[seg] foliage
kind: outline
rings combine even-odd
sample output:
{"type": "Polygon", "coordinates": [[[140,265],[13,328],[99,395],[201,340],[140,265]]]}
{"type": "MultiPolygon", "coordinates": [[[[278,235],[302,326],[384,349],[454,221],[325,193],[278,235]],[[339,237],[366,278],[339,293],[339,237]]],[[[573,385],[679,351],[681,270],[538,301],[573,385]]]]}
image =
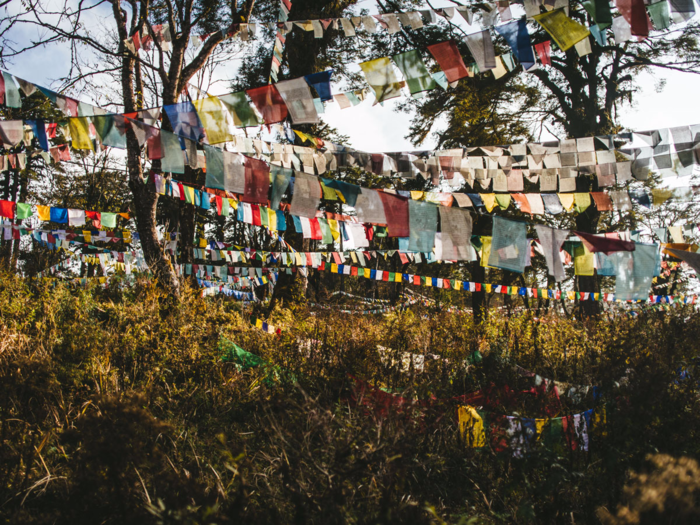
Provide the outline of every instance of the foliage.
{"type": "MultiPolygon", "coordinates": [[[[641,514],[645,488],[659,477],[628,476],[628,471],[643,471],[648,454],[667,453],[669,487],[665,502],[680,501],[695,513],[694,485],[674,485],[672,476],[685,476],[699,456],[700,411],[694,363],[700,319],[690,307],[645,312],[635,320],[620,314],[582,322],[552,314],[495,314],[478,326],[470,315],[416,307],[382,316],[355,316],[275,308],[266,319],[284,330],[279,338],[251,327],[241,306],[224,298],[205,299],[184,285],[180,301],[175,301],[146,280],[124,290],[114,286],[72,289],[55,282],[27,282],[5,273],[0,280],[0,516],[5,523],[337,523],[598,523],[597,509],[626,506],[641,514]],[[590,453],[541,444],[522,458],[490,449],[468,449],[458,438],[456,415],[458,397],[482,389],[528,389],[528,382],[517,374],[515,363],[551,379],[601,386],[607,425],[592,434],[590,453]],[[395,410],[357,402],[354,377],[402,395],[410,404],[395,410]],[[242,368],[221,356],[229,340],[273,366],[242,368]],[[424,371],[392,365],[406,353],[428,356],[424,371]],[[478,349],[484,359],[464,362],[478,349]],[[389,358],[377,350],[378,344],[389,349],[389,358]]],[[[539,418],[542,407],[527,397],[493,411],[539,418]]],[[[595,407],[593,400],[562,397],[561,415],[595,407]]]]}

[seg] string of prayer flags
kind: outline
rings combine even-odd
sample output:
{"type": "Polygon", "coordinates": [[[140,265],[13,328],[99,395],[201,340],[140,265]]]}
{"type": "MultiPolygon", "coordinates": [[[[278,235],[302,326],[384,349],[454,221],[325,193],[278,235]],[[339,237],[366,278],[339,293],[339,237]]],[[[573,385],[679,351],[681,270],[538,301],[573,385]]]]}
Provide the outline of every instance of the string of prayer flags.
{"type": "Polygon", "coordinates": [[[506,24],[495,26],[495,30],[502,36],[503,36],[513,51],[516,57],[526,70],[535,65],[535,59],[532,50],[532,46],[530,40],[530,36],[527,29],[527,23],[525,19],[521,19],[516,21],[512,21],[506,24]]]}
{"type": "Polygon", "coordinates": [[[572,47],[581,40],[590,35],[590,31],[580,24],[567,16],[563,9],[559,8],[533,17],[550,35],[554,40],[562,51],[566,51],[572,47]]]}
{"type": "Polygon", "coordinates": [[[375,93],[376,101],[378,103],[400,96],[402,84],[396,76],[391,63],[391,59],[387,57],[383,57],[368,61],[359,64],[365,76],[368,83],[375,93]]]}
{"type": "Polygon", "coordinates": [[[427,46],[429,51],[433,56],[446,76],[448,82],[452,83],[469,76],[469,72],[463,61],[462,57],[454,40],[444,42],[427,46]]]}
{"type": "Polygon", "coordinates": [[[392,56],[392,59],[401,72],[405,79],[411,95],[434,89],[438,86],[434,79],[430,74],[422,59],[418,50],[412,50],[392,56]]]}

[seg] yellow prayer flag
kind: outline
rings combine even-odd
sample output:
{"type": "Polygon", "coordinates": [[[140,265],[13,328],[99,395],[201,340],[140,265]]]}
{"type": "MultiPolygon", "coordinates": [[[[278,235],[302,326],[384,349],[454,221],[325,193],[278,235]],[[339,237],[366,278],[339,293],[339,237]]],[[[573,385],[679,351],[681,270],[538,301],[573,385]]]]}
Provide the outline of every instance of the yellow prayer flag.
{"type": "Polygon", "coordinates": [[[473,448],[480,448],[485,446],[486,441],[483,420],[474,407],[468,406],[460,406],[458,409],[458,419],[460,436],[467,446],[473,448]]]}
{"type": "Polygon", "coordinates": [[[396,274],[395,272],[395,277],[394,281],[399,283],[402,282],[402,274],[397,272],[396,274]]]}
{"type": "Polygon", "coordinates": [[[202,248],[206,248],[207,246],[207,242],[205,238],[200,238],[199,241],[199,247],[202,248]]]}
{"type": "Polygon", "coordinates": [[[381,102],[401,95],[401,88],[403,83],[397,78],[393,68],[391,59],[388,57],[383,57],[368,61],[359,64],[366,78],[368,83],[375,93],[376,98],[376,102],[381,102]]]}
{"type": "Polygon", "coordinates": [[[595,255],[586,248],[585,244],[582,243],[581,245],[576,247],[574,251],[575,256],[574,259],[574,263],[575,275],[580,276],[590,276],[594,275],[594,267],[595,255]]]}
{"type": "Polygon", "coordinates": [[[508,73],[508,71],[505,67],[502,59],[500,55],[494,58],[496,63],[496,68],[491,70],[495,78],[498,79],[502,77],[508,73]]]}
{"type": "Polygon", "coordinates": [[[544,14],[536,15],[533,17],[552,37],[558,46],[564,51],[566,51],[580,41],[590,35],[590,31],[585,27],[567,16],[562,7],[544,14]]]}
{"type": "Polygon", "coordinates": [[[490,257],[491,245],[492,241],[492,237],[481,237],[480,239],[482,243],[482,252],[480,264],[483,267],[488,267],[488,261],[490,257]]]}
{"type": "Polygon", "coordinates": [[[573,207],[574,203],[574,194],[568,193],[559,193],[558,196],[563,207],[566,211],[570,211],[573,207]]]}
{"type": "Polygon", "coordinates": [[[371,270],[369,268],[365,268],[364,271],[364,277],[369,279],[371,275],[371,270]]]}
{"type": "Polygon", "coordinates": [[[338,273],[338,265],[336,263],[332,263],[331,266],[331,273],[338,273]]]}
{"type": "Polygon", "coordinates": [[[37,213],[40,220],[45,221],[50,221],[50,206],[45,206],[37,205],[37,213]]]}
{"type": "Polygon", "coordinates": [[[493,192],[489,194],[481,194],[480,196],[487,211],[490,213],[492,212],[496,205],[496,196],[493,192]]]}
{"type": "Polygon", "coordinates": [[[424,192],[420,191],[412,191],[410,192],[411,196],[411,199],[414,200],[421,200],[423,197],[424,196],[424,192]]]}
{"type": "Polygon", "coordinates": [[[93,144],[89,134],[89,120],[85,117],[69,118],[69,127],[72,140],[72,145],[74,149],[89,150],[93,150],[93,144]]]}
{"type": "Polygon", "coordinates": [[[233,140],[233,136],[234,124],[233,117],[221,100],[214,96],[209,96],[192,102],[195,108],[205,130],[209,144],[217,144],[233,140]]]}
{"type": "Polygon", "coordinates": [[[340,237],[340,233],[339,228],[338,221],[330,219],[328,219],[328,223],[331,231],[331,235],[332,235],[334,241],[338,241],[340,237]]]}
{"type": "Polygon", "coordinates": [[[267,208],[268,218],[268,225],[270,230],[278,231],[277,222],[277,215],[275,211],[271,209],[267,208]]]}

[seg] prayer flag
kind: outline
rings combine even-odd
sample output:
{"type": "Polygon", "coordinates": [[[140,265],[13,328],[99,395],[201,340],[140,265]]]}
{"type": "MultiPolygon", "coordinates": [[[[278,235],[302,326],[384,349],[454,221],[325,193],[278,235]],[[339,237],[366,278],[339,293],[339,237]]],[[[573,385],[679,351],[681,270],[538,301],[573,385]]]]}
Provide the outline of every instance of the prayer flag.
{"type": "Polygon", "coordinates": [[[194,101],[193,104],[202,123],[209,144],[216,144],[226,142],[233,139],[233,135],[234,121],[226,106],[219,98],[212,96],[208,96],[202,99],[194,101]]]}
{"type": "Polygon", "coordinates": [[[274,84],[285,103],[290,116],[294,124],[311,124],[319,122],[319,119],[308,84],[304,78],[298,78],[287,80],[274,84]]]}
{"type": "Polygon", "coordinates": [[[89,134],[89,126],[90,124],[87,118],[83,117],[77,118],[69,118],[69,126],[73,148],[76,149],[89,150],[93,150],[93,144],[89,134]]]}
{"type": "Polygon", "coordinates": [[[163,109],[171,125],[172,130],[175,135],[189,139],[197,143],[203,140],[205,134],[204,129],[194,106],[192,102],[186,101],[170,105],[164,105],[163,109]]]}
{"type": "Polygon", "coordinates": [[[318,177],[302,172],[296,172],[290,211],[291,215],[308,218],[314,218],[316,214],[322,195],[320,184],[318,177]]]}
{"type": "Polygon", "coordinates": [[[389,237],[409,237],[409,208],[408,199],[384,192],[378,192],[384,208],[385,217],[387,225],[389,237]]]}
{"type": "Polygon", "coordinates": [[[356,215],[359,221],[365,223],[382,224],[386,224],[386,217],[382,201],[377,191],[365,188],[361,188],[361,192],[357,197],[355,204],[356,215]]]}
{"type": "Polygon", "coordinates": [[[582,25],[568,17],[565,13],[563,9],[559,8],[546,13],[534,16],[534,18],[552,37],[559,47],[565,52],[582,39],[590,35],[590,31],[582,25]]]}
{"type": "Polygon", "coordinates": [[[245,165],[244,178],[245,176],[245,185],[244,192],[241,198],[241,202],[256,203],[267,203],[270,179],[270,172],[268,164],[261,160],[246,156],[244,161],[245,165]]]}
{"type": "Polygon", "coordinates": [[[239,92],[220,96],[218,97],[221,102],[225,104],[233,116],[234,126],[241,128],[258,126],[260,123],[253,109],[249,103],[244,92],[239,92]]]}
{"type": "Polygon", "coordinates": [[[287,116],[288,112],[286,104],[274,84],[271,84],[252,89],[246,91],[255,106],[263,117],[264,122],[268,125],[283,121],[287,116]]]}
{"type": "Polygon", "coordinates": [[[427,69],[417,49],[392,56],[392,59],[403,75],[406,80],[409,90],[412,95],[418,93],[434,89],[438,86],[437,85],[427,69]]]}
{"type": "Polygon", "coordinates": [[[437,206],[426,202],[409,200],[409,224],[410,228],[409,245],[409,251],[414,251],[426,253],[432,252],[435,242],[435,235],[437,231],[438,221],[438,215],[437,206]]]}
{"type": "Polygon", "coordinates": [[[365,62],[359,64],[366,78],[368,83],[375,93],[376,102],[382,102],[386,100],[400,96],[401,83],[396,76],[391,63],[391,59],[387,57],[383,57],[377,59],[365,62]]]}
{"type": "Polygon", "coordinates": [[[485,30],[473,34],[467,35],[466,40],[467,45],[480,71],[485,71],[496,67],[495,53],[490,31],[485,30]]]}
{"type": "Polygon", "coordinates": [[[569,235],[569,230],[561,230],[542,225],[535,225],[539,241],[544,253],[549,275],[553,276],[556,282],[563,280],[566,276],[560,254],[561,247],[569,235]]]}
{"type": "Polygon", "coordinates": [[[304,78],[309,85],[315,89],[321,101],[329,101],[333,99],[333,96],[331,90],[330,79],[333,71],[331,70],[321,72],[305,76],[304,78]]]}
{"type": "Polygon", "coordinates": [[[535,59],[532,50],[532,45],[530,41],[530,36],[527,29],[527,23],[525,19],[521,19],[516,21],[512,21],[506,24],[495,26],[496,31],[503,36],[513,51],[516,57],[526,70],[531,68],[535,63],[535,59]]]}
{"type": "Polygon", "coordinates": [[[496,216],[493,219],[493,232],[488,263],[489,266],[505,269],[511,271],[522,273],[524,271],[529,248],[529,244],[526,237],[527,231],[526,223],[512,221],[496,216]]]}
{"type": "Polygon", "coordinates": [[[455,42],[452,40],[428,46],[428,49],[438,63],[440,67],[445,74],[448,82],[452,83],[469,76],[469,74],[464,62],[455,42]]]}

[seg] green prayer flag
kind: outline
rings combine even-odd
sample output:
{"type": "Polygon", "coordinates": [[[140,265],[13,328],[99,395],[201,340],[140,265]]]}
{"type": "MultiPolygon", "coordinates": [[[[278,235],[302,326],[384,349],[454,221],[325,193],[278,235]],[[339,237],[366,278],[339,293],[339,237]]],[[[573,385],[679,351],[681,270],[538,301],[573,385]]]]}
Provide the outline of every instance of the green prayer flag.
{"type": "Polygon", "coordinates": [[[224,179],[225,181],[224,164],[223,151],[218,148],[206,145],[204,145],[204,149],[206,160],[206,176],[205,185],[206,187],[224,190],[224,179]]]}
{"type": "Polygon", "coordinates": [[[405,78],[411,94],[413,94],[434,89],[437,87],[437,83],[430,74],[421,58],[419,50],[412,50],[407,52],[393,56],[392,59],[405,78]]]}
{"type": "Polygon", "coordinates": [[[221,215],[227,218],[230,214],[230,204],[228,198],[224,197],[222,200],[221,215]]]}
{"type": "Polygon", "coordinates": [[[32,217],[32,208],[30,204],[22,203],[17,203],[16,208],[16,219],[24,219],[32,217]]]}
{"type": "Polygon", "coordinates": [[[577,43],[590,35],[590,31],[585,27],[567,16],[562,8],[543,14],[537,15],[533,17],[551,36],[557,45],[564,51],[568,50],[577,43]]]}
{"type": "Polygon", "coordinates": [[[164,156],[161,160],[161,170],[165,173],[169,173],[184,174],[185,170],[184,157],[179,138],[174,133],[163,130],[161,130],[161,144],[164,156]]]}
{"type": "Polygon", "coordinates": [[[13,76],[6,72],[2,72],[5,88],[5,103],[6,107],[11,108],[21,108],[21,99],[19,90],[16,85],[13,76]]]}
{"type": "Polygon", "coordinates": [[[329,223],[328,223],[327,219],[319,218],[318,220],[322,234],[322,244],[333,244],[333,238],[329,223]]]}
{"type": "Polygon", "coordinates": [[[660,30],[666,29],[670,27],[670,15],[668,1],[663,0],[658,2],[647,5],[647,7],[650,17],[655,29],[660,30]]]}
{"type": "Polygon", "coordinates": [[[110,213],[102,212],[101,215],[101,223],[103,227],[114,228],[116,227],[116,221],[117,213],[110,213]]]}
{"type": "Polygon", "coordinates": [[[218,97],[230,110],[233,115],[235,127],[251,127],[258,126],[260,122],[257,117],[246,97],[245,92],[238,92],[225,95],[218,97]]]}

